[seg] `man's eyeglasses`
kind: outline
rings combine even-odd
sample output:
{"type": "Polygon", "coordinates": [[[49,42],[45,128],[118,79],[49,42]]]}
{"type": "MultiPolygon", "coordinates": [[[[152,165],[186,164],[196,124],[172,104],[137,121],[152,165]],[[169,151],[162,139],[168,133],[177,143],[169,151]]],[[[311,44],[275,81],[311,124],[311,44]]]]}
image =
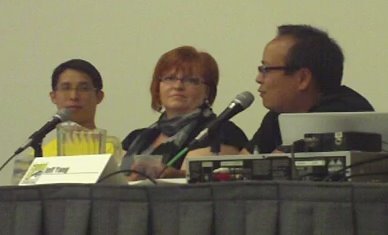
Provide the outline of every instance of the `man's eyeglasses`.
{"type": "Polygon", "coordinates": [[[74,90],[77,92],[82,93],[87,93],[93,91],[97,90],[96,89],[95,87],[88,85],[82,85],[80,86],[75,87],[67,86],[59,86],[54,90],[56,91],[64,93],[68,93],[74,90]]]}
{"type": "Polygon", "coordinates": [[[271,71],[281,70],[288,71],[286,70],[291,71],[296,69],[295,67],[285,66],[272,66],[260,65],[262,66],[258,66],[258,71],[264,75],[271,71]]]}
{"type": "Polygon", "coordinates": [[[171,85],[177,82],[178,81],[182,82],[185,86],[197,86],[201,84],[204,84],[204,82],[202,79],[194,77],[187,77],[179,78],[172,76],[166,76],[168,77],[159,78],[160,82],[171,85]]]}

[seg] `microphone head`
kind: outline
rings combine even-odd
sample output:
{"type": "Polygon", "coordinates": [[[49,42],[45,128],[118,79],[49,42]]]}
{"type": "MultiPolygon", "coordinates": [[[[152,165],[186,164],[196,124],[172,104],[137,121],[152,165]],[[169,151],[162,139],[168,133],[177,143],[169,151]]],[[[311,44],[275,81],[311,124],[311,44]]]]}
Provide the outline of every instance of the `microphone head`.
{"type": "Polygon", "coordinates": [[[250,106],[253,102],[254,101],[254,97],[251,92],[247,91],[244,91],[236,96],[235,101],[241,105],[243,109],[245,109],[250,106]]]}
{"type": "Polygon", "coordinates": [[[58,110],[56,114],[54,116],[58,118],[63,122],[67,121],[69,120],[71,115],[71,111],[68,109],[64,108],[59,110],[58,110]]]}

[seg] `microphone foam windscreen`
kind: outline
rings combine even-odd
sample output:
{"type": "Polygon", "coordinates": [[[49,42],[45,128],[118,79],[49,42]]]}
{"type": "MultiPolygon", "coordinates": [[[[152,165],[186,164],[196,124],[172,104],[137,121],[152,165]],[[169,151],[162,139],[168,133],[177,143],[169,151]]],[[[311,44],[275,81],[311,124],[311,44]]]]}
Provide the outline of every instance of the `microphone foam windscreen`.
{"type": "Polygon", "coordinates": [[[70,118],[71,114],[71,110],[65,108],[63,109],[58,110],[58,111],[55,116],[57,116],[60,120],[64,122],[64,121],[68,121],[70,118]]]}
{"type": "Polygon", "coordinates": [[[246,91],[237,95],[235,99],[236,100],[240,103],[243,108],[245,109],[250,106],[253,102],[254,101],[254,97],[251,92],[247,91],[246,91]]]}

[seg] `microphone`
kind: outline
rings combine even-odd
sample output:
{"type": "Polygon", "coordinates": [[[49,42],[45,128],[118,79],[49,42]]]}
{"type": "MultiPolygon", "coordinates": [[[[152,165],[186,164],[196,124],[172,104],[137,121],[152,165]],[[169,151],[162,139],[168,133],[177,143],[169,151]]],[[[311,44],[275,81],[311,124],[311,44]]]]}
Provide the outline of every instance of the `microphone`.
{"type": "Polygon", "coordinates": [[[15,151],[15,155],[20,153],[30,146],[34,143],[41,141],[46,135],[54,129],[56,128],[56,125],[62,122],[69,120],[71,112],[67,109],[61,109],[54,115],[50,121],[49,121],[42,127],[38,130],[33,133],[28,139],[26,143],[15,151]]]}
{"type": "Polygon", "coordinates": [[[227,120],[249,107],[254,101],[254,97],[251,92],[246,91],[237,95],[235,98],[221,114],[214,120],[209,123],[206,128],[199,133],[190,143],[170,160],[166,164],[167,167],[172,165],[192,148],[197,144],[207,137],[210,131],[218,127],[222,123],[227,120]]]}
{"type": "Polygon", "coordinates": [[[228,120],[240,112],[244,110],[250,106],[253,102],[254,101],[254,97],[248,90],[237,95],[235,98],[228,106],[213,122],[208,125],[208,128],[212,126],[216,126],[223,122],[224,121],[228,120]]]}
{"type": "Polygon", "coordinates": [[[189,143],[188,147],[191,148],[207,137],[210,131],[217,128],[220,124],[227,120],[228,120],[240,112],[244,110],[250,106],[253,102],[254,100],[254,96],[248,91],[244,91],[236,96],[235,98],[221,114],[214,120],[209,123],[206,128],[199,133],[194,139],[194,140],[189,143]]]}
{"type": "Polygon", "coordinates": [[[48,133],[53,130],[56,126],[58,124],[64,121],[65,121],[69,120],[71,112],[67,109],[61,109],[52,117],[53,118],[42,127],[31,135],[28,139],[25,144],[17,149],[12,156],[7,159],[0,167],[0,171],[18,154],[25,150],[27,147],[35,145],[41,141],[46,135],[48,133]]]}

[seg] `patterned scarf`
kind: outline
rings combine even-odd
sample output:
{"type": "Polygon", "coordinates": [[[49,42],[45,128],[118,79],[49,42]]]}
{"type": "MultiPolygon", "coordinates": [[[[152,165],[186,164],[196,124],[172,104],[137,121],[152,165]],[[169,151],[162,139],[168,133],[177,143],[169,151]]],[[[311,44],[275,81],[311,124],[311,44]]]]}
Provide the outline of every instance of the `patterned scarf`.
{"type": "Polygon", "coordinates": [[[167,162],[179,151],[192,140],[188,138],[193,138],[197,135],[192,131],[195,131],[199,125],[205,125],[207,121],[213,119],[215,116],[210,107],[206,106],[201,106],[201,107],[190,113],[177,117],[175,117],[167,120],[166,113],[162,114],[157,122],[154,123],[139,134],[129,146],[123,160],[121,167],[123,169],[130,169],[130,166],[134,160],[135,155],[143,154],[145,155],[158,154],[163,155],[163,163],[167,162]],[[160,133],[162,133],[169,137],[166,141],[155,148],[151,146],[160,133]]]}

